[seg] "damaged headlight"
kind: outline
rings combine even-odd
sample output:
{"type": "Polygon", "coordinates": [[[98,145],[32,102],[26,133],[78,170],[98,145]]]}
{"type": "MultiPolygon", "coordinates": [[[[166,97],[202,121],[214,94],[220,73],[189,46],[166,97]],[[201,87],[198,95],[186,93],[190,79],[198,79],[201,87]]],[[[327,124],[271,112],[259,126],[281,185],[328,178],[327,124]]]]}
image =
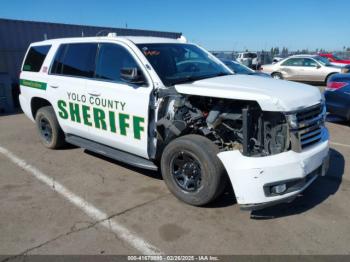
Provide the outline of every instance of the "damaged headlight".
{"type": "Polygon", "coordinates": [[[287,117],[286,118],[288,123],[290,127],[294,129],[298,128],[298,120],[296,114],[289,114],[285,116],[287,117]]]}

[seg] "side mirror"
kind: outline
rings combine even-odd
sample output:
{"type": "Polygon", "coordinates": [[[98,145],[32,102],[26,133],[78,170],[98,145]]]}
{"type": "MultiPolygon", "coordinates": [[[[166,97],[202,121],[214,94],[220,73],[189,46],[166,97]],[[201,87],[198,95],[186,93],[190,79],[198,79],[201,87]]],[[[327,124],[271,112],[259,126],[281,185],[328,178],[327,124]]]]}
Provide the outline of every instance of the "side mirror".
{"type": "Polygon", "coordinates": [[[317,69],[321,68],[321,67],[318,63],[316,66],[317,69]]]}
{"type": "Polygon", "coordinates": [[[120,71],[120,78],[124,81],[129,83],[134,84],[140,85],[145,83],[146,82],[144,77],[141,71],[137,68],[122,68],[120,71]]]}

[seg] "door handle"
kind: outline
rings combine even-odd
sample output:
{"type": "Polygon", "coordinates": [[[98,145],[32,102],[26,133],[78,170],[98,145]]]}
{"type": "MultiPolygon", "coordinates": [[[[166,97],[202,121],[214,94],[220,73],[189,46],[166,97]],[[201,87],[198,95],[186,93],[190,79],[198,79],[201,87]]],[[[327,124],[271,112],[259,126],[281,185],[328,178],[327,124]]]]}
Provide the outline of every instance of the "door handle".
{"type": "Polygon", "coordinates": [[[98,93],[88,93],[89,95],[98,97],[99,96],[102,94],[98,93]]]}
{"type": "Polygon", "coordinates": [[[50,85],[51,88],[55,88],[55,89],[59,87],[58,85],[50,85]]]}

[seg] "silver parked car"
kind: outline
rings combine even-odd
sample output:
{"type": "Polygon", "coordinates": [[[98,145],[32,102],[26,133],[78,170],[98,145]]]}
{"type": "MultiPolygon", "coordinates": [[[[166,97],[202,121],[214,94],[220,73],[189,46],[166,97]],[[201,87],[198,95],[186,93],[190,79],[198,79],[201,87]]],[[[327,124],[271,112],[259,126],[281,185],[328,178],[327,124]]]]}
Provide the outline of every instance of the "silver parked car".
{"type": "Polygon", "coordinates": [[[322,82],[326,83],[328,78],[333,74],[341,72],[341,67],[331,65],[327,59],[317,55],[294,55],[273,64],[265,65],[261,67],[262,72],[270,74],[273,78],[278,79],[283,79],[296,81],[309,82],[322,82]]]}

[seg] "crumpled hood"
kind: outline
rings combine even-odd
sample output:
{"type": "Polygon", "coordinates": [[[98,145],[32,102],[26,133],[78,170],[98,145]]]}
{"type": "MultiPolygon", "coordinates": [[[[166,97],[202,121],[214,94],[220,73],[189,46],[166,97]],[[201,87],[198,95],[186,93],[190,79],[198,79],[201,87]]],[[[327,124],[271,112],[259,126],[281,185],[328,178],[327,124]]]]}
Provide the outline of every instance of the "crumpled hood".
{"type": "Polygon", "coordinates": [[[175,85],[176,91],[183,94],[232,99],[257,101],[262,109],[265,111],[284,111],[284,112],[297,110],[317,104],[322,100],[322,96],[317,87],[312,86],[288,81],[249,75],[238,75],[236,74],[195,81],[196,82],[175,85]]]}

